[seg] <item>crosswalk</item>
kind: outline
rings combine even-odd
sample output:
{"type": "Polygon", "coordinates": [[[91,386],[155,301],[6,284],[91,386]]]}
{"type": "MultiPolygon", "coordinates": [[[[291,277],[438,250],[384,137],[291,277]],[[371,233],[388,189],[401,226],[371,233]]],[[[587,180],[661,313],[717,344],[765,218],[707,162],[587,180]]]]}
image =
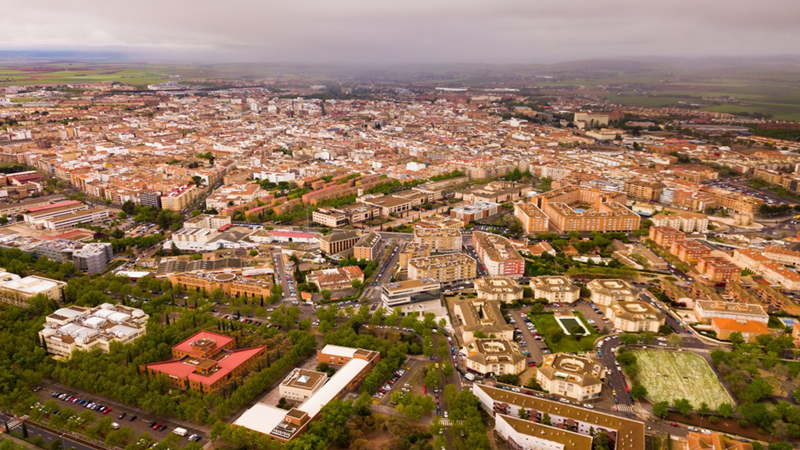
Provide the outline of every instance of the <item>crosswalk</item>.
{"type": "Polygon", "coordinates": [[[618,406],[617,404],[617,410],[623,412],[633,412],[633,408],[632,406],[619,404],[618,406]]]}

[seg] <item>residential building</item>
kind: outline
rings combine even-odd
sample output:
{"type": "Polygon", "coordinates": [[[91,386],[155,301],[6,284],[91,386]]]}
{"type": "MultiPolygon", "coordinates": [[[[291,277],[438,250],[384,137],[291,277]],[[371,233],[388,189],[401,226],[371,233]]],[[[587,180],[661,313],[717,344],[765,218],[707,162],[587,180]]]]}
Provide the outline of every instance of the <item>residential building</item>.
{"type": "Polygon", "coordinates": [[[650,202],[657,202],[663,193],[665,185],[663,183],[652,181],[635,180],[633,181],[626,181],[624,185],[624,191],[630,199],[650,202]]]}
{"type": "Polygon", "coordinates": [[[432,279],[444,284],[470,280],[476,278],[477,274],[477,264],[475,260],[463,253],[447,254],[413,259],[408,262],[408,275],[409,279],[416,280],[426,278],[432,279]]]}
{"type": "Polygon", "coordinates": [[[623,193],[608,192],[571,185],[542,194],[533,199],[537,205],[549,218],[549,226],[559,232],[580,231],[632,231],[639,228],[640,216],[629,209],[625,205],[626,197],[623,193]]]}
{"type": "Polygon", "coordinates": [[[532,189],[530,185],[508,181],[496,181],[485,185],[472,187],[459,191],[455,193],[456,198],[460,198],[470,203],[479,202],[509,203],[517,200],[521,198],[532,189]]]}
{"type": "Polygon", "coordinates": [[[570,354],[558,353],[545,355],[543,360],[536,370],[536,379],[545,391],[582,402],[599,397],[601,393],[605,371],[604,365],[591,359],[570,354]]]}
{"type": "Polygon", "coordinates": [[[516,446],[511,448],[538,448],[558,450],[587,449],[592,447],[592,437],[602,433],[609,438],[611,448],[618,450],[645,450],[645,424],[640,421],[547,399],[506,390],[482,384],[473,384],[472,391],[486,412],[495,417],[495,429],[500,436],[516,446]],[[541,423],[545,413],[550,418],[550,425],[541,423]],[[519,409],[525,409],[527,419],[519,418],[519,409]]]}
{"type": "Polygon", "coordinates": [[[674,242],[669,249],[670,253],[682,261],[688,263],[696,263],[699,259],[710,255],[712,249],[696,240],[685,240],[683,241],[674,242]]]}
{"type": "Polygon", "coordinates": [[[469,300],[457,299],[453,305],[453,311],[454,325],[460,327],[464,346],[479,338],[493,338],[513,340],[514,327],[506,323],[497,301],[469,300]]]}
{"type": "Polygon", "coordinates": [[[501,276],[491,276],[489,277],[483,277],[479,278],[474,281],[474,288],[478,299],[490,301],[500,301],[506,303],[510,303],[523,298],[523,289],[515,280],[509,277],[501,276]]]}
{"type": "Polygon", "coordinates": [[[324,235],[316,236],[320,244],[320,250],[326,254],[331,255],[346,252],[354,247],[360,238],[355,231],[346,231],[342,232],[336,232],[329,235],[324,235]]]}
{"type": "Polygon", "coordinates": [[[547,232],[549,229],[549,217],[533,203],[524,202],[514,203],[514,214],[516,218],[520,220],[524,229],[526,234],[534,234],[547,232]]]}
{"type": "Polygon", "coordinates": [[[206,199],[206,209],[214,209],[220,211],[233,206],[239,206],[248,204],[255,201],[259,198],[269,195],[259,184],[251,182],[245,183],[240,184],[224,185],[218,188],[210,195],[206,199]]]}
{"type": "Polygon", "coordinates": [[[323,372],[299,368],[295,368],[291,372],[279,385],[279,393],[281,397],[292,402],[304,402],[321,388],[328,381],[328,375],[323,372]]]}
{"type": "Polygon", "coordinates": [[[783,289],[790,290],[800,290],[800,274],[787,268],[783,265],[777,263],[769,262],[761,264],[760,272],[764,277],[767,280],[771,283],[780,285],[783,289]]]}
{"type": "Polygon", "coordinates": [[[161,191],[147,190],[139,193],[139,203],[143,206],[149,206],[157,210],[161,210],[161,197],[164,193],[161,191]]]}
{"type": "Polygon", "coordinates": [[[763,255],[764,256],[777,263],[796,267],[800,267],[800,252],[788,250],[777,247],[769,247],[764,250],[763,255]]]}
{"type": "Polygon", "coordinates": [[[443,315],[444,311],[441,299],[441,287],[440,283],[432,279],[426,278],[421,279],[400,281],[384,284],[381,288],[381,293],[382,307],[389,311],[399,310],[401,315],[416,314],[423,315],[426,313],[431,312],[439,316],[443,315]]]}
{"type": "Polygon", "coordinates": [[[97,348],[104,353],[109,352],[111,342],[118,342],[126,345],[147,332],[146,327],[149,316],[139,309],[105,303],[95,308],[72,306],[59,309],[47,316],[43,328],[38,334],[47,352],[58,356],[69,357],[74,350],[91,351],[97,348]]]}
{"type": "Polygon", "coordinates": [[[739,441],[719,433],[713,432],[705,433],[690,431],[686,439],[686,450],[753,450],[753,445],[750,443],[739,441]]]}
{"type": "Polygon", "coordinates": [[[431,249],[424,245],[416,244],[412,242],[407,242],[399,254],[398,265],[400,269],[407,269],[409,260],[419,258],[423,258],[431,256],[431,249]]]}
{"type": "Polygon", "coordinates": [[[487,339],[475,339],[467,349],[467,355],[464,360],[467,369],[483,375],[490,374],[497,376],[507,374],[518,374],[522,372],[526,369],[526,358],[521,352],[516,342],[508,339],[489,338],[487,339]]]}
{"type": "Polygon", "coordinates": [[[587,283],[587,288],[591,290],[591,301],[597,305],[607,307],[619,301],[634,301],[638,299],[639,292],[630,283],[625,280],[619,279],[596,279],[587,283]]]}
{"type": "Polygon", "coordinates": [[[765,256],[758,250],[746,248],[748,249],[734,249],[734,262],[741,266],[754,272],[758,272],[763,264],[771,262],[771,260],[765,256]]]}
{"type": "Polygon", "coordinates": [[[531,278],[530,282],[530,286],[533,291],[534,299],[544,298],[550,303],[566,303],[571,304],[580,299],[580,287],[571,283],[569,278],[562,276],[541,276],[531,278]]]}
{"type": "Polygon", "coordinates": [[[455,218],[465,223],[476,221],[498,214],[500,211],[501,205],[498,203],[482,201],[456,207],[450,210],[450,216],[455,218]]]}
{"type": "Polygon", "coordinates": [[[353,258],[362,259],[370,261],[374,261],[378,259],[380,255],[381,245],[381,236],[378,233],[372,232],[362,237],[354,246],[353,253],[353,258]]]}
{"type": "Polygon", "coordinates": [[[679,242],[685,240],[685,234],[677,229],[675,228],[664,226],[652,226],[649,230],[649,238],[655,242],[658,245],[668,249],[672,246],[673,243],[679,242]]]}
{"type": "Polygon", "coordinates": [[[452,252],[461,251],[463,244],[463,240],[461,230],[454,228],[426,228],[416,227],[414,230],[414,243],[425,246],[435,253],[446,252],[452,252]]]}
{"type": "Polygon", "coordinates": [[[267,347],[256,347],[237,350],[235,338],[208,331],[201,331],[178,344],[172,348],[172,354],[173,360],[139,366],[140,373],[152,376],[166,375],[171,384],[175,388],[184,390],[189,389],[205,393],[211,393],[218,390],[235,378],[243,376],[249,368],[264,356],[267,351],[267,347]]]}
{"type": "Polygon", "coordinates": [[[718,339],[725,340],[729,340],[732,333],[737,332],[741,333],[742,337],[746,343],[754,342],[757,336],[762,335],[771,335],[770,331],[765,323],[758,321],[739,319],[732,319],[715,317],[711,319],[711,329],[715,332],[718,339]]]}
{"type": "Polygon", "coordinates": [[[703,256],[698,259],[697,268],[698,272],[706,277],[709,281],[717,283],[724,283],[737,282],[740,280],[741,268],[722,257],[703,256]]]}
{"type": "Polygon", "coordinates": [[[650,304],[642,301],[621,301],[611,305],[606,310],[606,315],[616,329],[625,332],[649,332],[653,333],[658,332],[660,326],[665,323],[665,314],[650,304]]]}
{"type": "Polygon", "coordinates": [[[51,241],[44,241],[36,246],[34,254],[38,257],[46,257],[54,261],[61,263],[72,262],[77,269],[85,272],[90,275],[102,272],[113,257],[112,245],[109,243],[85,243],[73,241],[65,239],[55,239],[51,241]]]}
{"type": "Polygon", "coordinates": [[[0,269],[0,302],[22,307],[27,307],[29,299],[40,294],[57,302],[61,302],[66,283],[62,281],[54,280],[34,275],[23,277],[0,269]]]}
{"type": "Polygon", "coordinates": [[[333,208],[320,208],[312,212],[312,221],[321,225],[332,228],[336,228],[344,226],[349,223],[349,219],[345,214],[340,212],[333,208]]]}
{"type": "Polygon", "coordinates": [[[414,205],[414,201],[411,199],[388,195],[383,195],[385,196],[368,199],[361,202],[367,205],[379,208],[382,216],[386,217],[393,215],[400,217],[403,217],[405,213],[411,210],[414,205]]]}
{"type": "MultiPolygon", "coordinates": [[[[174,273],[169,273],[168,278],[173,286],[179,285],[185,289],[190,290],[203,291],[209,294],[219,289],[227,296],[232,297],[261,298],[267,298],[271,296],[272,283],[269,279],[241,276],[233,273],[222,271],[215,274],[212,266],[206,264],[207,270],[201,270],[193,273],[189,267],[174,273]]],[[[197,261],[201,262],[211,262],[209,261],[197,261]]]]}
{"type": "Polygon", "coordinates": [[[307,282],[317,285],[320,291],[325,290],[331,291],[351,288],[353,280],[357,280],[363,283],[364,279],[364,272],[357,266],[348,266],[344,267],[337,267],[312,271],[307,275],[307,282]]]}
{"type": "Polygon", "coordinates": [[[656,214],[650,219],[655,226],[664,227],[669,227],[677,229],[686,233],[707,233],[709,221],[707,217],[703,214],[688,212],[673,213],[668,215],[664,213],[656,214]]]}
{"type": "Polygon", "coordinates": [[[472,235],[474,248],[477,255],[486,268],[489,275],[496,276],[521,277],[524,275],[524,260],[510,242],[504,237],[494,234],[475,231],[472,235]]]}
{"type": "Polygon", "coordinates": [[[190,229],[200,229],[219,230],[232,224],[232,217],[224,215],[216,215],[202,214],[187,220],[183,224],[183,228],[190,229]]]}
{"type": "Polygon", "coordinates": [[[694,308],[695,317],[702,322],[708,323],[714,318],[722,318],[736,320],[743,320],[760,322],[767,324],[769,320],[769,316],[762,306],[756,304],[737,302],[709,301],[701,300],[696,300],[694,308]]]}
{"type": "Polygon", "coordinates": [[[198,198],[201,193],[199,188],[192,184],[178,187],[166,192],[160,197],[161,209],[166,209],[178,212],[187,208],[198,198]]]}

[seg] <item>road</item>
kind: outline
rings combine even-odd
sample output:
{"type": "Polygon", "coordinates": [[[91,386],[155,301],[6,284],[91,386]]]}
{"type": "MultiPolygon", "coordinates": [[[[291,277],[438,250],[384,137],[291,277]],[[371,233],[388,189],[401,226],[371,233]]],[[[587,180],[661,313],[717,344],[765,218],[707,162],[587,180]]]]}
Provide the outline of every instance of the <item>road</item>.
{"type": "Polygon", "coordinates": [[[293,290],[296,292],[293,279],[287,278],[287,274],[290,278],[292,274],[287,272],[283,261],[282,252],[280,247],[272,247],[273,260],[275,264],[275,277],[280,283],[283,290],[283,296],[285,300],[292,301],[297,300],[296,295],[291,294],[293,290]]]}
{"type": "Polygon", "coordinates": [[[381,287],[390,282],[393,275],[399,259],[402,243],[388,242],[385,247],[379,260],[379,264],[375,274],[375,280],[370,283],[364,290],[362,294],[362,299],[367,299],[372,303],[379,304],[381,300],[381,287]]]}
{"type": "MultiPolygon", "coordinates": [[[[69,437],[66,437],[62,434],[57,434],[43,429],[29,422],[26,425],[29,437],[41,436],[45,444],[51,444],[52,442],[61,440],[63,442],[62,449],[69,449],[73,448],[77,450],[96,450],[101,447],[96,447],[83,444],[69,437]]],[[[16,422],[14,426],[9,428],[13,431],[17,431],[21,433],[22,426],[20,422],[16,422]]],[[[11,423],[14,419],[4,414],[0,414],[0,420],[11,423]]]]}

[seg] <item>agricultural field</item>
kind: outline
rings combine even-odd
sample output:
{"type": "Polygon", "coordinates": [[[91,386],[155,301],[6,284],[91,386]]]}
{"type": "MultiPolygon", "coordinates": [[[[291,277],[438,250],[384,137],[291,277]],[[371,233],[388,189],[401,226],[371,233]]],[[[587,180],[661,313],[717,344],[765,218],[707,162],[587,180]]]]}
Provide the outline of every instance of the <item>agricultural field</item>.
{"type": "Polygon", "coordinates": [[[695,408],[705,401],[713,411],[722,403],[735,404],[708,364],[702,357],[686,352],[677,352],[657,350],[630,350],[636,358],[639,371],[637,379],[647,390],[649,399],[653,402],[668,401],[671,405],[674,399],[686,398],[695,408]]]}

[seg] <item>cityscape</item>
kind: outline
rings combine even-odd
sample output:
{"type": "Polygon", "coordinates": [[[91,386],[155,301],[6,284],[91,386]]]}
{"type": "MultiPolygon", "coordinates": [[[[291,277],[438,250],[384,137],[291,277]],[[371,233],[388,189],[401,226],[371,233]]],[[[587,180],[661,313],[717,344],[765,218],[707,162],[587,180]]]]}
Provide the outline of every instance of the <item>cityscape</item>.
{"type": "MultiPolygon", "coordinates": [[[[314,3],[315,8],[249,2],[216,12],[210,6],[188,24],[186,8],[144,2],[153,15],[107,8],[27,5],[10,14],[0,52],[0,397],[0,449],[93,450],[311,450],[788,450],[800,447],[800,58],[784,38],[796,35],[797,4],[758,8],[732,4],[728,16],[712,20],[714,9],[697,4],[697,17],[707,17],[719,41],[699,39],[697,29],[671,40],[660,35],[662,24],[640,11],[620,14],[652,25],[647,31],[624,24],[600,37],[615,20],[582,1],[577,15],[513,1],[507,5],[410,3],[402,13],[379,7],[314,3]],[[557,43],[540,28],[574,20],[576,34],[557,43]],[[597,34],[595,53],[573,45],[597,34]],[[214,33],[198,28],[203,20],[218,24],[214,33]],[[640,42],[622,44],[638,29],[640,42]]],[[[683,25],[683,13],[664,6],[663,21],[683,25]]]]}

